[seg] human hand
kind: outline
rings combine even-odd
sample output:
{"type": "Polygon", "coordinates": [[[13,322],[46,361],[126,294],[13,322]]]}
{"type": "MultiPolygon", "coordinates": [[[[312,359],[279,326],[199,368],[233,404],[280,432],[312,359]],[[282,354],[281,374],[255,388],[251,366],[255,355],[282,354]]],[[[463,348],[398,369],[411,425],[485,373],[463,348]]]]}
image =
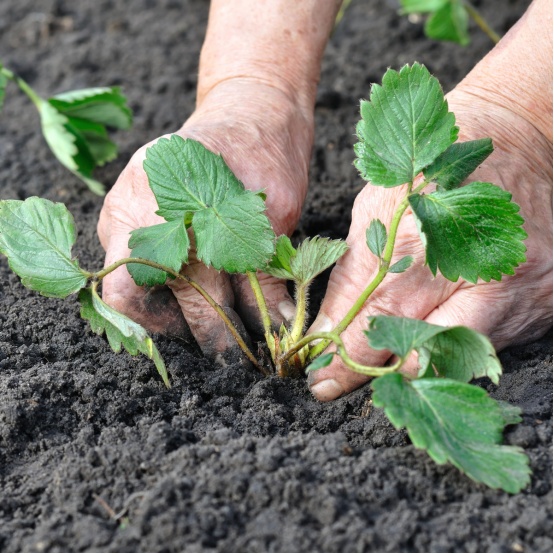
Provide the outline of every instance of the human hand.
{"type": "MultiPolygon", "coordinates": [[[[538,338],[551,326],[552,232],[552,172],[551,143],[536,127],[504,107],[481,100],[462,86],[448,96],[449,107],[456,115],[462,141],[492,136],[496,150],[468,181],[483,181],[498,184],[513,194],[514,201],[520,205],[527,234],[527,262],[516,269],[516,274],[497,282],[471,284],[462,280],[453,284],[440,275],[434,278],[425,264],[425,253],[410,209],[405,213],[398,231],[393,263],[407,255],[413,255],[414,263],[404,274],[390,274],[370,298],[356,318],[342,335],[348,353],[355,361],[372,366],[385,364],[390,353],[370,351],[362,331],[367,328],[367,317],[371,315],[394,315],[422,319],[429,323],[445,326],[466,325],[488,335],[497,349],[538,338]]],[[[326,295],[318,316],[309,332],[330,331],[343,317],[376,272],[378,260],[366,246],[365,231],[372,219],[377,218],[387,223],[405,194],[404,187],[389,189],[367,185],[354,203],[351,228],[347,239],[350,249],[339,261],[331,275],[326,295]]],[[[349,371],[336,356],[330,366],[310,374],[308,380],[312,393],[320,400],[332,400],[354,389],[367,381],[368,377],[349,371]]],[[[417,359],[414,355],[405,367],[405,371],[416,371],[417,359]]]]}
{"type": "MultiPolygon", "coordinates": [[[[389,354],[370,350],[361,331],[366,328],[368,315],[388,314],[422,319],[430,323],[446,326],[466,325],[488,335],[497,349],[535,339],[547,331],[552,322],[552,37],[552,1],[534,0],[527,12],[501,41],[447,97],[450,110],[455,113],[461,141],[492,137],[495,151],[468,180],[495,183],[512,193],[514,202],[520,205],[527,233],[527,261],[516,269],[516,274],[497,282],[471,284],[464,281],[453,283],[438,275],[435,279],[424,265],[425,255],[412,214],[407,210],[399,228],[393,262],[408,254],[413,256],[414,263],[405,274],[388,276],[381,287],[371,296],[357,317],[341,336],[353,360],[374,366],[385,364],[389,354]]],[[[325,299],[310,332],[332,329],[342,318],[376,271],[376,259],[365,246],[365,230],[374,217],[389,222],[403,188],[387,189],[366,186],[359,195],[354,205],[351,229],[347,241],[351,249],[337,264],[331,275],[325,299]]],[[[332,400],[362,385],[368,378],[350,371],[335,357],[332,365],[310,374],[308,381],[312,392],[319,400],[332,400]]],[[[405,367],[406,371],[415,371],[418,361],[413,356],[405,367]]]]}
{"type": "MultiPolygon", "coordinates": [[[[268,215],[276,234],[291,234],[299,218],[307,187],[307,175],[313,137],[313,116],[310,110],[304,110],[284,90],[253,79],[239,78],[224,81],[211,89],[203,96],[197,109],[177,133],[184,138],[193,138],[214,152],[222,154],[225,161],[247,188],[266,191],[268,215]]],[[[152,331],[172,335],[186,336],[188,326],[205,355],[221,362],[235,361],[241,356],[237,344],[219,317],[198,293],[182,280],[168,283],[173,295],[157,288],[148,291],[135,285],[126,268],[122,266],[103,280],[103,296],[106,302],[152,331]]],[[[154,225],[164,221],[154,213],[158,208],[143,168],[146,149],[151,143],[137,151],[106,198],[100,216],[97,233],[106,252],[106,266],[129,255],[129,233],[136,228],[154,225]]],[[[244,333],[243,323],[251,329],[260,329],[259,314],[247,279],[242,276],[230,277],[204,265],[193,258],[183,271],[194,280],[200,283],[225,310],[238,329],[244,333]]],[[[267,302],[271,320],[276,327],[294,316],[294,306],[283,281],[261,274],[259,278],[267,302]]]]}

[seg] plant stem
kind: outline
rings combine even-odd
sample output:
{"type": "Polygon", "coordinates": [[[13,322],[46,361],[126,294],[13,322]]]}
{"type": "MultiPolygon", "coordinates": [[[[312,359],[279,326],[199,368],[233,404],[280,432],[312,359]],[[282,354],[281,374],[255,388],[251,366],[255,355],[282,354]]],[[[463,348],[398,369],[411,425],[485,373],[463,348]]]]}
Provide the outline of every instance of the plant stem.
{"type": "Polygon", "coordinates": [[[342,20],[352,1],[353,0],[343,0],[340,7],[335,19],[335,22],[334,27],[332,33],[333,33],[342,20]]]}
{"type": "Polygon", "coordinates": [[[7,68],[3,66],[0,69],[0,73],[17,84],[22,91],[26,94],[39,110],[41,104],[44,100],[38,96],[34,90],[20,77],[7,68]]]}
{"type": "MultiPolygon", "coordinates": [[[[386,244],[382,256],[378,272],[353,305],[344,317],[336,326],[331,333],[340,335],[348,326],[353,320],[362,308],[367,300],[384,279],[387,274],[393,254],[396,237],[400,221],[409,204],[407,194],[394,213],[391,223],[386,244]]],[[[309,355],[309,359],[313,359],[323,352],[330,344],[328,340],[324,340],[319,343],[310,349],[309,355]]],[[[416,190],[420,190],[421,185],[416,190]]]]}
{"type": "Polygon", "coordinates": [[[344,343],[338,334],[334,332],[323,332],[309,334],[301,340],[291,349],[282,355],[282,359],[285,361],[310,342],[317,339],[322,339],[329,344],[332,342],[336,344],[337,348],[336,352],[341,358],[344,364],[351,370],[358,373],[374,377],[378,377],[390,373],[397,371],[401,367],[405,360],[401,358],[393,366],[383,367],[367,366],[356,362],[350,358],[346,351],[344,343]]]}
{"type": "Polygon", "coordinates": [[[490,27],[486,21],[480,14],[475,7],[468,2],[464,0],[464,7],[467,12],[474,21],[479,27],[491,40],[495,45],[500,41],[501,37],[490,27]]]}
{"type": "Polygon", "coordinates": [[[271,329],[271,321],[265,299],[256,272],[247,272],[247,275],[256,300],[260,314],[265,336],[267,341],[272,336],[271,329]]]}
{"type": "Polygon", "coordinates": [[[296,284],[296,312],[294,322],[290,332],[292,342],[295,343],[301,338],[304,327],[307,308],[307,284],[296,284]]]}
{"type": "Polygon", "coordinates": [[[93,279],[100,280],[113,271],[123,265],[131,263],[136,263],[146,265],[163,271],[175,278],[185,281],[199,293],[218,314],[225,324],[239,346],[246,356],[257,369],[265,375],[269,375],[269,372],[261,366],[246,344],[238,331],[223,309],[210,295],[204,288],[189,277],[155,262],[146,259],[129,257],[121,259],[100,271],[91,274],[93,279]]]}

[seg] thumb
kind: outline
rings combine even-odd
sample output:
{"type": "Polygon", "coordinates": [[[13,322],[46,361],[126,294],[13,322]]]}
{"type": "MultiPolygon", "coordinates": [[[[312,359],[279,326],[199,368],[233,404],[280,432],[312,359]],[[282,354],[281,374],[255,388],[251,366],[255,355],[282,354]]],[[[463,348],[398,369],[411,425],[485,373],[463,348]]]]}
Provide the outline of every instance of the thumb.
{"type": "MultiPolygon", "coordinates": [[[[317,317],[307,333],[329,332],[339,323],[347,312],[352,307],[367,284],[365,276],[351,272],[352,266],[350,260],[354,255],[351,249],[337,264],[331,274],[326,294],[317,317]]],[[[313,395],[320,401],[328,401],[333,400],[359,387],[370,379],[368,376],[356,373],[349,369],[338,356],[334,356],[332,364],[322,369],[310,372],[308,376],[308,384],[313,395]]],[[[390,353],[373,351],[369,349],[362,332],[366,326],[367,319],[365,315],[359,314],[341,335],[347,352],[352,359],[358,362],[375,365],[383,365],[390,356],[390,353]]],[[[335,347],[331,345],[326,351],[334,351],[335,347]]]]}

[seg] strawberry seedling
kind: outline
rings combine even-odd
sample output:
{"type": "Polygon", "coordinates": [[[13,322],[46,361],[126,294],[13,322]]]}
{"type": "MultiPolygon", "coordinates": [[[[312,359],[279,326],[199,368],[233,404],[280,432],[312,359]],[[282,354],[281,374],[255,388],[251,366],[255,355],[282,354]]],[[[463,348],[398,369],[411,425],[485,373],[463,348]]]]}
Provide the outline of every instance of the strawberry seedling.
{"type": "Polygon", "coordinates": [[[94,169],[116,158],[117,154],[117,145],[108,138],[107,128],[128,129],[132,123],[132,114],[125,97],[118,87],[101,87],[69,91],[46,99],[42,98],[20,77],[0,63],[0,110],[3,103],[6,87],[9,81],[15,82],[37,108],[40,117],[43,136],[58,161],[83,181],[91,191],[99,195],[105,195],[105,186],[92,177],[94,169]]]}
{"type": "Polygon", "coordinates": [[[468,384],[472,378],[487,377],[496,384],[503,369],[488,338],[467,327],[445,328],[409,318],[371,316],[365,332],[370,348],[392,352],[399,360],[391,366],[371,367],[352,361],[340,337],[371,295],[389,275],[407,272],[414,261],[409,255],[392,264],[398,226],[406,210],[411,206],[426,253],[426,262],[434,276],[438,272],[451,281],[499,280],[525,261],[523,220],[509,193],[490,183],[474,182],[460,186],[493,150],[490,138],[456,144],[458,130],[439,83],[420,63],[385,73],[382,85],[373,85],[369,101],[362,101],[355,164],[365,181],[384,188],[403,187],[404,194],[390,222],[372,221],[366,235],[368,248],[378,260],[378,268],[356,302],[331,332],[305,335],[307,291],[315,277],[338,260],[347,250],[345,242],[314,237],[294,247],[287,236],[275,237],[265,213],[264,193],[246,190],[221,158],[195,141],[179,137],[163,138],[148,149],[143,167],[165,223],[133,231],[129,241],[132,255],[96,272],[83,270],[70,254],[75,238],[73,219],[64,206],[37,198],[0,201],[0,250],[26,286],[47,296],[63,297],[78,292],[82,315],[97,333],[106,332],[111,347],[118,352],[123,345],[132,355],[140,351],[153,360],[167,386],[168,378],[164,363],[146,330],[104,303],[97,292],[102,278],[124,264],[137,284],[148,286],[164,284],[169,279],[185,279],[218,312],[252,364],[266,374],[289,376],[327,366],[336,355],[353,371],[373,377],[373,404],[382,407],[395,427],[406,427],[415,447],[424,448],[437,463],[450,462],[476,481],[514,493],[529,484],[528,460],[520,448],[500,445],[504,426],[519,421],[519,410],[490,398],[484,389],[468,384]],[[189,258],[189,232],[194,233],[197,259],[218,270],[247,275],[254,293],[273,367],[265,367],[252,353],[224,311],[199,284],[180,271],[189,258]],[[273,330],[257,274],[258,270],[295,283],[297,313],[291,326],[273,330]],[[416,378],[403,376],[401,369],[414,350],[418,355],[420,369],[416,378]]]}

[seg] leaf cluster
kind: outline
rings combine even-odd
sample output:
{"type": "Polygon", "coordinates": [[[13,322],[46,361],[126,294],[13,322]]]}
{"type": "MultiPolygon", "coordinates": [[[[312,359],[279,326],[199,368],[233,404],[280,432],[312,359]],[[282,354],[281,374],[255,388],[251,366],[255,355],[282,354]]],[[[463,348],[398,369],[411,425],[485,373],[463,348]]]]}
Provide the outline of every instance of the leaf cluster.
{"type": "MultiPolygon", "coordinates": [[[[198,142],[173,135],[168,139],[163,138],[147,150],[144,168],[159,208],[156,213],[165,219],[166,223],[133,232],[129,243],[133,257],[144,257],[167,266],[177,272],[188,260],[190,244],[188,229],[193,232],[196,257],[206,265],[232,273],[247,273],[265,267],[273,255],[275,247],[275,237],[270,223],[266,215],[263,195],[247,190],[231,171],[221,156],[211,152],[198,142]]],[[[136,283],[150,286],[164,283],[169,275],[162,271],[131,264],[129,270],[136,283]]]]}
{"type": "MultiPolygon", "coordinates": [[[[520,208],[511,201],[511,194],[490,183],[474,182],[462,187],[465,180],[493,151],[492,142],[488,138],[455,144],[458,133],[454,116],[450,111],[439,83],[422,64],[405,65],[399,72],[388,70],[381,85],[373,85],[369,100],[361,103],[362,118],[357,127],[358,143],[354,146],[357,157],[355,164],[364,179],[377,186],[396,187],[409,183],[408,202],[412,209],[426,252],[426,262],[434,275],[439,271],[449,280],[456,281],[460,277],[470,282],[500,280],[503,274],[513,274],[517,266],[525,261],[525,248],[523,241],[527,236],[522,227],[523,219],[518,213],[520,208]],[[436,184],[436,191],[425,195],[413,188],[415,179],[422,172],[425,180],[419,189],[429,183],[436,184]]],[[[368,247],[376,256],[381,256],[387,237],[383,222],[373,221],[367,232],[368,247]]]]}
{"type": "Polygon", "coordinates": [[[132,114],[125,98],[118,87],[102,87],[72,91],[54,96],[46,100],[38,99],[37,105],[40,115],[43,134],[53,153],[62,164],[85,182],[92,191],[100,195],[105,193],[105,187],[92,177],[92,171],[117,157],[117,146],[108,136],[107,127],[119,129],[128,129],[132,124],[132,114]]]}

